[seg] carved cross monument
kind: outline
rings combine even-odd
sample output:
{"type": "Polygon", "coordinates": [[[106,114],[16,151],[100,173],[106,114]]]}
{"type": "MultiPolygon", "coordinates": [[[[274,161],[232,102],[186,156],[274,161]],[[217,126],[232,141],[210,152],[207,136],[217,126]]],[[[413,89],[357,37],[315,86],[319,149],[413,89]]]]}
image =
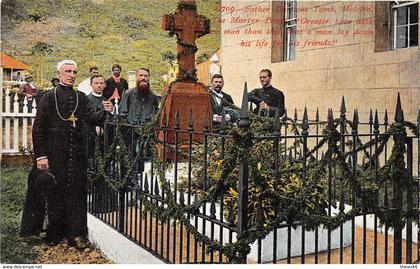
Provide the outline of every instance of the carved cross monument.
{"type": "Polygon", "coordinates": [[[194,0],[180,0],[178,6],[178,8],[174,14],[167,14],[163,16],[163,29],[170,31],[170,34],[176,34],[177,38],[177,45],[179,69],[178,78],[193,79],[193,77],[188,74],[195,74],[195,53],[197,52],[197,48],[195,44],[196,39],[209,33],[210,31],[210,21],[206,18],[197,14],[197,8],[194,0]]]}
{"type": "MultiPolygon", "coordinates": [[[[177,38],[177,44],[179,71],[177,75],[177,80],[169,86],[166,86],[165,91],[167,95],[160,117],[160,124],[168,129],[167,133],[166,142],[173,145],[175,137],[174,129],[175,125],[175,115],[178,111],[179,123],[178,127],[182,130],[187,130],[191,110],[194,124],[194,131],[200,132],[204,129],[204,124],[206,117],[211,129],[211,109],[209,96],[204,85],[198,82],[196,77],[195,56],[197,49],[195,42],[196,39],[210,32],[210,21],[206,18],[197,14],[197,8],[195,0],[179,0],[177,10],[172,14],[167,14],[163,16],[162,26],[164,30],[169,30],[171,35],[175,34],[177,38]]],[[[180,132],[178,140],[179,146],[188,142],[188,134],[180,132]]],[[[173,158],[173,152],[166,150],[166,154],[165,158],[173,158]]],[[[192,140],[197,141],[203,136],[194,135],[192,140]]],[[[163,140],[163,132],[161,132],[158,137],[163,140]]]]}

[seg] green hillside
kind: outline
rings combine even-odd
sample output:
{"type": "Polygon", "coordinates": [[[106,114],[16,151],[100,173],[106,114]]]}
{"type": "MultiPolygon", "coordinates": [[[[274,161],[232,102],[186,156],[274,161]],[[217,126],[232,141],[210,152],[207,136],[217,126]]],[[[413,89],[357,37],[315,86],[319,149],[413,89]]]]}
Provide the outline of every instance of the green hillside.
{"type": "MultiPolygon", "coordinates": [[[[32,66],[36,81],[41,82],[46,86],[54,73],[56,62],[69,57],[79,63],[79,82],[87,76],[87,70],[89,66],[95,65],[99,67],[101,73],[108,77],[110,73],[111,66],[115,63],[120,63],[123,67],[123,71],[134,70],[140,66],[148,67],[152,73],[152,82],[154,89],[159,90],[162,86],[161,76],[168,72],[169,64],[162,55],[169,52],[176,53],[176,42],[175,37],[170,37],[166,31],[162,30],[161,19],[163,14],[173,12],[176,7],[176,0],[36,0],[32,1],[22,0],[2,0],[2,50],[16,58],[32,66]]],[[[199,48],[197,55],[201,59],[203,54],[210,54],[219,47],[220,37],[219,25],[214,23],[218,15],[216,11],[217,0],[197,0],[199,14],[204,15],[212,20],[212,33],[199,39],[197,43],[199,48]]]]}

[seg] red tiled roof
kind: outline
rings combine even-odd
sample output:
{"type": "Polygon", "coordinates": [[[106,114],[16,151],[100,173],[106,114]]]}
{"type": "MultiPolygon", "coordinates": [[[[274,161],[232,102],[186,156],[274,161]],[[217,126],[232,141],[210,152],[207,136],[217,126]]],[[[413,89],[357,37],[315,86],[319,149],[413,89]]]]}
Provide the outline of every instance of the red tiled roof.
{"type": "Polygon", "coordinates": [[[27,65],[7,55],[2,52],[0,52],[1,54],[1,63],[0,63],[2,68],[10,69],[25,70],[29,69],[31,68],[27,65]]]}

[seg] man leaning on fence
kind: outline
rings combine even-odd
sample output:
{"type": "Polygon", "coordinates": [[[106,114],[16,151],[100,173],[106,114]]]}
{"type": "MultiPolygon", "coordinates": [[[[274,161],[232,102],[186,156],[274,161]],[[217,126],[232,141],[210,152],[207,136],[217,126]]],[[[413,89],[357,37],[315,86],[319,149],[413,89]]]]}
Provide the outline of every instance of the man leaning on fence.
{"type": "Polygon", "coordinates": [[[77,74],[77,64],[71,60],[63,60],[57,64],[57,72],[60,83],[54,90],[48,91],[42,98],[38,108],[33,128],[33,145],[37,168],[43,171],[51,173],[57,183],[52,187],[51,194],[47,197],[48,203],[48,223],[46,240],[49,245],[57,244],[63,239],[68,239],[69,245],[81,248],[86,247],[87,225],[87,185],[86,162],[83,127],[85,122],[99,126],[105,119],[105,112],[112,112],[112,105],[108,100],[102,103],[103,109],[96,113],[88,109],[86,95],[73,88],[77,74]]]}
{"type": "Polygon", "coordinates": [[[256,108],[254,109],[254,113],[263,116],[274,117],[276,113],[276,110],[279,110],[279,116],[282,117],[285,113],[285,109],[284,94],[279,90],[275,88],[271,85],[272,73],[269,69],[264,69],[259,72],[259,77],[262,87],[255,89],[248,94],[248,100],[256,105],[256,108]]]}
{"type": "Polygon", "coordinates": [[[211,79],[211,84],[209,88],[210,101],[212,109],[213,119],[213,125],[214,127],[218,125],[222,122],[222,117],[224,116],[226,121],[228,124],[235,123],[239,118],[239,112],[235,110],[233,100],[231,96],[222,90],[224,85],[224,81],[223,76],[219,74],[215,74],[211,79]]]}

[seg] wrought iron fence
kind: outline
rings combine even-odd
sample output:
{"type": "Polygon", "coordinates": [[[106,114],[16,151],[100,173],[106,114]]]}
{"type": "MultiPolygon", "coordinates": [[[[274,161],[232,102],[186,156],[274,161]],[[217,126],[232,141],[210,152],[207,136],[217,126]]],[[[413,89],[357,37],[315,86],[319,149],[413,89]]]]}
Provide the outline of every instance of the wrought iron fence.
{"type": "Polygon", "coordinates": [[[194,113],[190,112],[188,129],[180,130],[180,119],[176,114],[173,128],[168,128],[165,114],[162,127],[151,124],[129,125],[113,120],[106,121],[103,132],[93,143],[92,132],[88,132],[87,138],[91,183],[89,195],[89,212],[116,229],[125,236],[168,263],[412,263],[419,260],[420,253],[418,243],[420,237],[419,222],[420,185],[419,146],[420,114],[416,125],[405,122],[399,97],[393,124],[389,122],[387,112],[381,124],[377,112],[371,112],[367,124],[360,123],[357,110],[353,114],[352,119],[348,121],[343,97],[339,117],[334,119],[332,109],[328,113],[327,121],[320,121],[319,112],[311,122],[306,109],[300,121],[296,111],[293,118],[275,119],[257,117],[250,114],[245,88],[240,120],[236,126],[227,127],[223,121],[218,132],[212,132],[208,123],[204,122],[204,130],[194,130],[194,113]]]}

